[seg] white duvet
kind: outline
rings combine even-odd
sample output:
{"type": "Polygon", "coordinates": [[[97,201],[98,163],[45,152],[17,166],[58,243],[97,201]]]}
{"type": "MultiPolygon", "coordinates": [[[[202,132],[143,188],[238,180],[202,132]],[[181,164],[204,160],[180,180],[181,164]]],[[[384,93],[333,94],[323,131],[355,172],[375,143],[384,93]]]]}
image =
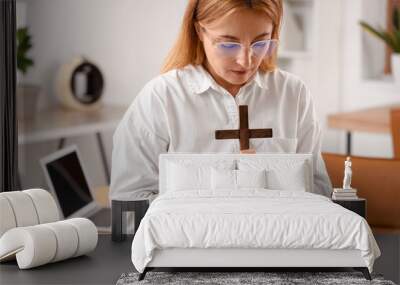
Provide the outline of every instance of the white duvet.
{"type": "Polygon", "coordinates": [[[184,191],[167,193],[159,196],[153,201],[139,227],[132,244],[132,261],[136,269],[141,273],[152,258],[155,249],[176,248],[260,248],[323,249],[359,249],[367,267],[371,273],[374,261],[381,254],[366,219],[334,203],[327,198],[320,195],[296,191],[283,191],[259,189],[243,189],[239,191],[222,191],[214,192],[184,191]]]}

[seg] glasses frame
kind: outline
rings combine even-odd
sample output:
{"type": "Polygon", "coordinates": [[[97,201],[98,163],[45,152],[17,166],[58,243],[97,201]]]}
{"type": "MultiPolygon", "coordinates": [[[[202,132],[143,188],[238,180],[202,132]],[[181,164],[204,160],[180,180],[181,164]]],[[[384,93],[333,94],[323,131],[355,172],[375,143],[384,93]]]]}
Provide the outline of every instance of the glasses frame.
{"type": "MultiPolygon", "coordinates": [[[[210,39],[213,46],[219,51],[221,55],[230,58],[236,58],[241,51],[245,48],[243,44],[239,42],[223,41],[219,41],[214,38],[207,30],[204,26],[200,25],[199,25],[201,29],[204,33],[210,39]],[[241,47],[231,55],[223,52],[220,47],[220,45],[233,45],[241,47]]],[[[267,39],[263,40],[257,41],[251,44],[249,48],[250,48],[252,55],[253,56],[257,58],[263,58],[271,56],[274,53],[269,51],[271,44],[272,43],[276,44],[272,50],[276,50],[277,46],[278,46],[279,40],[275,39],[267,39]],[[261,43],[267,43],[268,47],[264,55],[257,55],[254,51],[254,46],[261,43]]]]}

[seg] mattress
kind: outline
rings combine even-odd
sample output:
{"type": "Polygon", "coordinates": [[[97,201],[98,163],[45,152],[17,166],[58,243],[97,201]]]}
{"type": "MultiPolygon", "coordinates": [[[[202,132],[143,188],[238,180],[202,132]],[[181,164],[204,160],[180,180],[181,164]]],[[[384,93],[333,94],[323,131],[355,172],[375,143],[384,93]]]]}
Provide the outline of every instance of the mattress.
{"type": "Polygon", "coordinates": [[[334,203],[328,198],[309,192],[259,189],[255,188],[236,191],[225,190],[221,191],[190,190],[165,193],[156,198],[150,206],[137,231],[132,244],[132,261],[136,269],[141,273],[152,260],[156,250],[171,249],[319,249],[344,250],[359,250],[366,266],[372,272],[374,260],[379,256],[380,252],[369,226],[364,218],[334,203]]]}

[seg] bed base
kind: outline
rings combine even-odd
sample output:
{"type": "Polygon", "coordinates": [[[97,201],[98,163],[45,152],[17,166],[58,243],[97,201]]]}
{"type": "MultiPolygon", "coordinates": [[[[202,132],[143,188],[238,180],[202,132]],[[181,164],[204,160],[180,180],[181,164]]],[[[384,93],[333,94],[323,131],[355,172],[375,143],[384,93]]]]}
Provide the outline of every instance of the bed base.
{"type": "Polygon", "coordinates": [[[165,249],[155,249],[152,260],[148,263],[143,273],[139,274],[139,280],[143,280],[148,271],[156,269],[164,269],[182,271],[202,271],[211,272],[220,270],[227,271],[241,272],[245,271],[274,271],[278,270],[289,271],[309,271],[313,272],[336,271],[348,271],[351,269],[361,271],[367,280],[371,280],[371,277],[359,250],[343,249],[339,250],[327,249],[266,249],[244,248],[169,248],[165,249]]]}
{"type": "Polygon", "coordinates": [[[305,268],[301,267],[272,267],[264,268],[256,267],[258,268],[251,267],[247,268],[225,267],[184,267],[180,268],[158,267],[146,267],[143,272],[139,274],[138,281],[142,281],[145,277],[147,272],[154,270],[165,271],[174,271],[183,272],[187,271],[194,272],[343,272],[347,272],[352,269],[356,271],[360,271],[363,275],[366,280],[372,280],[371,276],[367,267],[356,267],[334,268],[329,268],[325,267],[321,268],[315,267],[309,267],[305,268]]]}

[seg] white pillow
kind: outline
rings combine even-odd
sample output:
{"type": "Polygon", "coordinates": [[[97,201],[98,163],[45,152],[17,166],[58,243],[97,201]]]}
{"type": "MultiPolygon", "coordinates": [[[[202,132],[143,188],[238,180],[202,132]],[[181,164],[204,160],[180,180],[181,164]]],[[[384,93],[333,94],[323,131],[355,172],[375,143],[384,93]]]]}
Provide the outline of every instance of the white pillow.
{"type": "Polygon", "coordinates": [[[210,189],[210,181],[211,173],[210,175],[211,167],[202,167],[190,166],[173,163],[169,163],[167,171],[168,175],[167,180],[167,187],[168,191],[182,191],[196,189],[210,189]]]}
{"type": "Polygon", "coordinates": [[[304,163],[293,165],[293,168],[281,169],[271,169],[267,171],[267,181],[268,181],[267,185],[268,189],[277,190],[303,191],[306,191],[307,186],[306,173],[306,164],[304,163]]]}
{"type": "Polygon", "coordinates": [[[211,175],[211,188],[214,190],[220,189],[224,189],[235,190],[237,185],[236,180],[236,170],[232,170],[226,169],[228,170],[222,169],[218,169],[212,168],[211,175]]]}
{"type": "Polygon", "coordinates": [[[266,173],[265,169],[259,170],[233,170],[215,169],[213,168],[211,172],[211,179],[212,183],[211,187],[213,190],[224,189],[237,190],[243,188],[266,188],[266,173]]]}
{"type": "Polygon", "coordinates": [[[273,160],[251,159],[242,159],[238,161],[238,166],[240,170],[257,170],[266,169],[267,173],[267,188],[273,190],[307,191],[307,189],[311,189],[311,182],[309,177],[310,171],[309,165],[307,161],[302,161],[291,159],[278,159],[273,160]]]}
{"type": "Polygon", "coordinates": [[[267,188],[267,175],[266,177],[267,172],[264,168],[260,170],[238,170],[236,171],[237,175],[237,184],[238,188],[267,188]]]}

